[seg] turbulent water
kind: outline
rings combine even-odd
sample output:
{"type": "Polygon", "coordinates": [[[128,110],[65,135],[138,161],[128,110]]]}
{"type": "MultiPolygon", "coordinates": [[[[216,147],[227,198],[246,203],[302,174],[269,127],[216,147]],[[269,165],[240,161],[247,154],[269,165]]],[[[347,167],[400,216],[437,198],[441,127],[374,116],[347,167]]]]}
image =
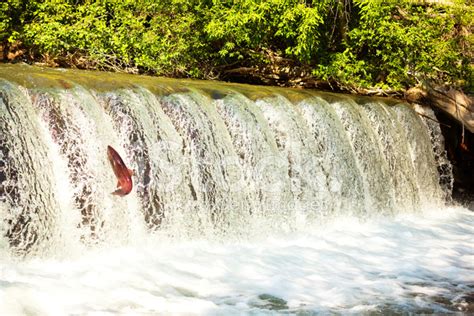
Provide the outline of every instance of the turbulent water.
{"type": "Polygon", "coordinates": [[[474,233],[474,214],[464,209],[447,206],[452,185],[451,168],[445,154],[438,124],[415,113],[433,116],[431,111],[388,100],[369,98],[351,98],[342,95],[194,81],[176,81],[144,77],[55,70],[2,65],[0,73],[0,315],[152,313],[223,314],[254,313],[314,313],[447,312],[469,310],[474,300],[474,250],[471,243],[474,233]],[[134,190],[124,198],[112,195],[117,183],[107,157],[107,145],[114,146],[133,173],[134,190]]]}

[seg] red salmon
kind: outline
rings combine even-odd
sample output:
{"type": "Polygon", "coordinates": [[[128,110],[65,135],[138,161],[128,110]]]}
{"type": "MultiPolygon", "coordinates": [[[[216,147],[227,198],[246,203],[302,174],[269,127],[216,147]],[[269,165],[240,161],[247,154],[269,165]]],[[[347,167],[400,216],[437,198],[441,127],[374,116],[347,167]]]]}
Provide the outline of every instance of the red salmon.
{"type": "Polygon", "coordinates": [[[110,146],[107,147],[108,157],[115,175],[118,181],[117,186],[117,190],[112,193],[112,194],[121,196],[125,196],[131,192],[133,186],[132,179],[133,171],[127,168],[119,154],[110,146]]]}

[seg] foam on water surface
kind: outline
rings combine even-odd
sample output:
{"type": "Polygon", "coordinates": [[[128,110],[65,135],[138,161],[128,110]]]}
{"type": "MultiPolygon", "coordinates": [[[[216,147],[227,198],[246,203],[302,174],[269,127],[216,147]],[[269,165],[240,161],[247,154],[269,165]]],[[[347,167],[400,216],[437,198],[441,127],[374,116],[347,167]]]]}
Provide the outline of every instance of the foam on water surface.
{"type": "Polygon", "coordinates": [[[354,218],[336,219],[324,227],[309,227],[300,233],[282,234],[251,240],[221,242],[205,240],[182,241],[158,237],[124,247],[77,253],[66,259],[31,259],[24,261],[2,259],[0,274],[0,315],[55,315],[74,314],[97,315],[132,314],[231,314],[250,313],[257,314],[288,313],[381,313],[391,312],[436,313],[466,310],[468,297],[474,293],[474,213],[461,208],[446,208],[415,215],[399,215],[393,218],[374,218],[364,221],[354,218]]]}

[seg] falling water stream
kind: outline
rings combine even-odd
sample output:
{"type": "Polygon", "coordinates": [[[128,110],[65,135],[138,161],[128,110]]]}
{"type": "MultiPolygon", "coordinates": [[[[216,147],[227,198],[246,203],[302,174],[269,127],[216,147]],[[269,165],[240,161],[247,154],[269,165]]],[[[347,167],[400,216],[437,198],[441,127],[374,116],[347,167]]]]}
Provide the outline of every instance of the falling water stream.
{"type": "Polygon", "coordinates": [[[8,315],[220,314],[271,314],[451,312],[474,309],[474,212],[451,205],[452,171],[443,148],[443,140],[438,123],[423,117],[435,116],[428,108],[414,108],[394,100],[359,98],[327,93],[199,81],[179,80],[0,64],[0,315],[8,315]],[[133,173],[134,191],[123,197],[112,195],[117,182],[107,157],[107,145],[114,146],[133,173]]]}

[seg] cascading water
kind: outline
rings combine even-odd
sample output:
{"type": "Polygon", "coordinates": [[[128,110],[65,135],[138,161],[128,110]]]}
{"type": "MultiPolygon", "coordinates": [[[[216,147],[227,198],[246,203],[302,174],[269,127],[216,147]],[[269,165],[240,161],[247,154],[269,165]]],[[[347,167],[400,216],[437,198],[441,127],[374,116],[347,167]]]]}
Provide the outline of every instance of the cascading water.
{"type": "MultiPolygon", "coordinates": [[[[400,216],[420,216],[425,209],[443,208],[451,186],[450,168],[443,151],[438,124],[426,122],[405,104],[389,104],[379,99],[354,99],[340,95],[237,85],[157,79],[144,77],[39,69],[31,67],[2,65],[0,69],[0,164],[0,253],[14,261],[26,255],[25,260],[56,258],[75,258],[83,252],[112,250],[144,243],[173,257],[179,252],[161,248],[166,243],[200,255],[176,259],[172,265],[181,266],[190,260],[202,261],[200,278],[212,280],[215,276],[204,268],[208,259],[225,270],[227,256],[243,255],[236,269],[254,269],[257,275],[265,275],[265,259],[279,261],[278,254],[263,255],[261,265],[247,262],[244,253],[260,253],[251,245],[256,242],[271,252],[280,250],[285,259],[286,247],[278,248],[292,238],[269,245],[267,240],[281,236],[304,236],[302,255],[304,259],[309,235],[324,232],[336,219],[366,221],[384,216],[388,222],[380,225],[390,226],[390,219],[397,223],[400,216]],[[133,171],[134,190],[125,197],[113,196],[117,181],[107,160],[106,145],[115,147],[133,171]],[[225,245],[235,245],[244,252],[231,253],[225,245]],[[203,240],[208,244],[189,246],[191,240],[203,240]],[[209,253],[207,259],[201,259],[202,252],[209,253]],[[219,251],[211,252],[213,242],[219,251]]],[[[243,299],[247,308],[239,311],[292,310],[289,301],[270,294],[269,285],[258,295],[243,299]]],[[[226,298],[215,293],[206,300],[217,306],[239,306],[238,297],[226,298]]],[[[190,290],[178,285],[169,290],[181,297],[206,297],[190,290]]],[[[304,311],[335,310],[308,303],[294,309],[304,311]]],[[[181,310],[145,307],[136,301],[138,311],[177,312],[181,310]]],[[[458,216],[469,222],[464,228],[467,232],[474,227],[472,214],[459,212],[458,216]]],[[[317,268],[318,259],[309,254],[305,261],[317,268]]],[[[149,277],[159,283],[165,275],[153,275],[149,277]]],[[[324,282],[316,271],[309,277],[324,282]]],[[[252,279],[252,274],[242,273],[241,279],[252,279]]],[[[349,307],[369,303],[348,303],[349,307]]],[[[474,268],[465,261],[465,269],[474,268]]],[[[133,250],[137,258],[145,258],[133,250]]]]}

